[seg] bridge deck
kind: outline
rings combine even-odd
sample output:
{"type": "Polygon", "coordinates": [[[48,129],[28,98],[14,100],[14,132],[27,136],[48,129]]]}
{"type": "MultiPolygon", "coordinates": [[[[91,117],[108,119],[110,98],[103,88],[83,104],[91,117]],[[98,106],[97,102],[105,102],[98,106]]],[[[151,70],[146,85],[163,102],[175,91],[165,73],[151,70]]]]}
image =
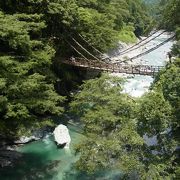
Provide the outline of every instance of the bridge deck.
{"type": "Polygon", "coordinates": [[[89,60],[85,60],[81,58],[77,58],[73,61],[71,60],[67,60],[63,61],[64,64],[68,64],[74,66],[85,68],[93,69],[102,71],[118,73],[135,74],[144,75],[153,76],[160,71],[163,67],[164,66],[157,66],[139,65],[126,65],[118,63],[113,64],[111,63],[106,63],[101,61],[89,60]]]}

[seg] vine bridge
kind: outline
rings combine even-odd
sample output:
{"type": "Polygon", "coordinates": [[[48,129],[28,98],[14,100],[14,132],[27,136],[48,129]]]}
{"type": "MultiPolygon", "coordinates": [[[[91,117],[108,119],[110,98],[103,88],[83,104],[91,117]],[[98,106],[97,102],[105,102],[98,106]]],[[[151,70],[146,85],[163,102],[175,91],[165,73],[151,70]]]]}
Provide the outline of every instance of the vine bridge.
{"type": "Polygon", "coordinates": [[[120,73],[133,74],[153,76],[160,71],[163,67],[164,66],[157,66],[139,65],[128,65],[117,63],[108,63],[101,61],[93,60],[89,60],[81,58],[75,58],[72,60],[73,59],[65,60],[63,62],[64,64],[68,64],[74,66],[90,69],[91,69],[108,72],[115,73],[120,73]]]}
{"type": "Polygon", "coordinates": [[[82,40],[96,51],[99,55],[97,56],[94,55],[81,45],[76,39],[71,36],[70,35],[71,41],[72,42],[76,45],[72,45],[66,38],[65,40],[68,44],[75,52],[81,56],[81,58],[76,58],[72,57],[62,61],[62,63],[83,68],[109,72],[120,73],[144,75],[153,76],[160,71],[163,67],[163,66],[140,65],[135,65],[125,64],[125,61],[127,64],[127,61],[131,61],[147,54],[157,49],[161,46],[173,39],[174,39],[175,36],[173,35],[162,42],[151,48],[132,57],[122,60],[122,56],[121,55],[128,54],[128,53],[137,49],[146,44],[147,44],[158,37],[164,33],[166,32],[162,30],[159,34],[158,31],[156,31],[144,39],[140,41],[134,45],[126,49],[119,52],[120,57],[117,62],[113,63],[112,59],[109,56],[104,59],[100,58],[105,55],[104,54],[90,44],[82,35],[78,34],[79,38],[82,40]],[[92,57],[94,59],[90,59],[85,56],[80,50],[92,57]],[[78,47],[79,49],[76,48],[78,47]]]}

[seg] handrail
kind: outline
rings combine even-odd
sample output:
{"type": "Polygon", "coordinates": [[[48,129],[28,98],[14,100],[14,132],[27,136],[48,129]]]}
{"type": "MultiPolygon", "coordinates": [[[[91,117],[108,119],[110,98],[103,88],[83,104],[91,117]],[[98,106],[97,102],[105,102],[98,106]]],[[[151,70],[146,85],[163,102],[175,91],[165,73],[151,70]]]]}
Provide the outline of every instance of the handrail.
{"type": "MultiPolygon", "coordinates": [[[[121,50],[119,54],[122,53],[123,53],[128,50],[140,44],[155,34],[160,30],[157,30],[142,40],[130,47],[122,51],[121,50]]],[[[165,31],[164,29],[163,34],[165,31]]],[[[161,36],[161,33],[160,34],[161,36]]]]}
{"type": "Polygon", "coordinates": [[[166,31],[164,31],[162,32],[156,36],[145,42],[139,46],[135,48],[122,52],[118,53],[121,55],[123,55],[135,50],[148,43],[155,39],[164,33],[166,31]]]}
{"type": "Polygon", "coordinates": [[[154,47],[146,51],[135,56],[129,59],[132,60],[138,58],[151,52],[163,45],[171,40],[175,38],[175,35],[167,39],[161,43],[154,47]]]}
{"type": "Polygon", "coordinates": [[[128,65],[120,64],[104,63],[104,62],[88,60],[88,61],[82,58],[77,57],[75,60],[67,60],[63,61],[63,63],[79,67],[87,68],[92,69],[103,71],[119,73],[134,74],[144,75],[148,75],[153,76],[161,70],[164,66],[158,66],[140,65],[128,65]]]}

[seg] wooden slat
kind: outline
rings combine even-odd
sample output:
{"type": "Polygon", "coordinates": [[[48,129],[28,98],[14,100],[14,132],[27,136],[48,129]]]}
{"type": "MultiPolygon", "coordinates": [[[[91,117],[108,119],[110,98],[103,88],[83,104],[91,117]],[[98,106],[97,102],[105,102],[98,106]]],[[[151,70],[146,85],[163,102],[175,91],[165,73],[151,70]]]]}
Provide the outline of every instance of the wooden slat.
{"type": "Polygon", "coordinates": [[[88,61],[82,58],[75,58],[75,61],[67,60],[63,61],[62,63],[63,63],[79,67],[87,68],[104,71],[111,72],[120,73],[133,74],[146,75],[153,76],[160,71],[163,67],[164,66],[156,66],[138,65],[134,66],[130,65],[117,64],[105,63],[100,61],[92,60],[88,60],[88,61]]]}

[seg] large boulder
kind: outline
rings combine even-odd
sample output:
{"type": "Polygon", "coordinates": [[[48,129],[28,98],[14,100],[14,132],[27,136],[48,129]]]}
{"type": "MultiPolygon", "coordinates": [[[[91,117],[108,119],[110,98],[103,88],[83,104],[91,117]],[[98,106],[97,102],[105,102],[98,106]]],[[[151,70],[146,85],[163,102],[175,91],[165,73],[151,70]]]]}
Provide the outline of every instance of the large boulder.
{"type": "Polygon", "coordinates": [[[53,132],[55,141],[59,147],[69,148],[69,147],[71,140],[69,133],[69,132],[68,128],[64,125],[61,124],[57,126],[53,132]]]}

